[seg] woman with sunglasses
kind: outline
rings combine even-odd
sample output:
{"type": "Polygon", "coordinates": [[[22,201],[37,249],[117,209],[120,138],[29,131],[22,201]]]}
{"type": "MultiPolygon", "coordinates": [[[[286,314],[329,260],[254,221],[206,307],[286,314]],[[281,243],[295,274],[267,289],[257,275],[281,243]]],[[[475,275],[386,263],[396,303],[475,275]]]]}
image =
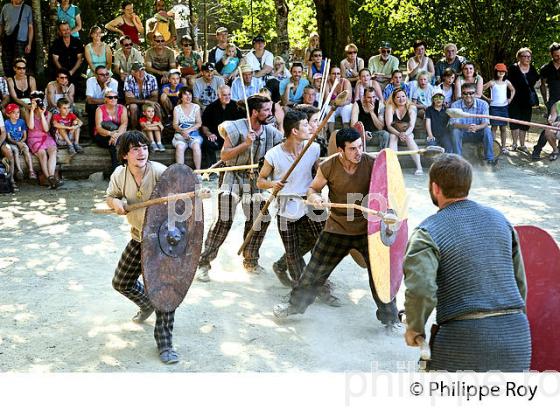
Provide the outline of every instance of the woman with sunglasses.
{"type": "Polygon", "coordinates": [[[128,122],[128,116],[126,107],[118,103],[118,93],[108,87],[104,93],[104,103],[97,108],[95,115],[95,124],[93,140],[99,147],[108,148],[111,156],[112,168],[112,172],[119,164],[117,157],[117,145],[119,137],[127,130],[128,122]]]}
{"type": "Polygon", "coordinates": [[[144,30],[143,25],[139,17],[134,12],[134,7],[132,2],[128,1],[124,1],[122,4],[122,14],[106,24],[105,28],[109,31],[117,33],[121,36],[129,36],[133,43],[139,46],[140,44],[140,35],[144,35],[144,30]]]}
{"type": "Polygon", "coordinates": [[[364,61],[361,57],[357,57],[358,49],[356,45],[350,42],[345,48],[346,58],[340,62],[340,66],[342,77],[349,80],[353,88],[354,88],[359,78],[359,73],[364,67],[364,61]]]}
{"type": "Polygon", "coordinates": [[[200,76],[202,64],[202,56],[193,50],[194,43],[190,36],[184,35],[181,39],[181,51],[176,58],[176,64],[180,69],[183,84],[192,88],[194,84],[195,79],[200,76]]]}
{"type": "Polygon", "coordinates": [[[13,68],[15,73],[14,77],[7,78],[9,93],[12,101],[20,106],[21,112],[25,120],[29,112],[31,101],[31,93],[37,90],[35,78],[32,76],[26,74],[27,63],[25,58],[19,57],[14,60],[13,68]]]}
{"type": "Polygon", "coordinates": [[[59,112],[57,105],[57,101],[62,98],[68,99],[73,112],[75,89],[74,85],[69,82],[70,75],[67,69],[62,68],[57,71],[57,75],[55,80],[48,83],[46,88],[47,110],[53,114],[55,114],[59,112]]]}

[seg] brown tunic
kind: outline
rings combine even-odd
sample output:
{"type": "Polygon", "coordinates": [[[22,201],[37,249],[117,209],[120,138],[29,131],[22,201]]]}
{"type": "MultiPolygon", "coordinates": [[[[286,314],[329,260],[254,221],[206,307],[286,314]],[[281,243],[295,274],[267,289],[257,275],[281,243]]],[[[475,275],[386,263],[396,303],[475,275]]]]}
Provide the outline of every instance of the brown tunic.
{"type": "MultiPolygon", "coordinates": [[[[349,174],[344,168],[338,156],[330,159],[320,165],[321,172],[328,181],[329,193],[329,201],[335,203],[355,203],[361,205],[364,198],[369,192],[370,179],[374,161],[374,159],[368,155],[364,154],[357,168],[353,174],[349,174]]],[[[361,211],[332,208],[324,230],[327,232],[346,235],[362,235],[367,234],[367,221],[361,211]]]]}

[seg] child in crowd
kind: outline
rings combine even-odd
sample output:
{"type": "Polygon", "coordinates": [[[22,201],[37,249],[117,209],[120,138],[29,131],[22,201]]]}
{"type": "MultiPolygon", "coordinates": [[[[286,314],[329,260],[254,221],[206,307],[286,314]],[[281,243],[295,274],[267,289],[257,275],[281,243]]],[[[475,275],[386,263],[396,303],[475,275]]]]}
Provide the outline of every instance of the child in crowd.
{"type": "Polygon", "coordinates": [[[432,97],[432,105],[426,109],[425,116],[425,126],[427,134],[427,146],[437,145],[443,147],[447,153],[452,153],[453,151],[451,140],[451,133],[448,127],[449,116],[448,115],[444,104],[445,98],[444,93],[438,88],[436,88],[432,97]]]}
{"type": "Polygon", "coordinates": [[[163,126],[160,118],[155,115],[155,110],[153,104],[144,104],[142,108],[143,108],[143,113],[144,115],[140,118],[139,122],[142,130],[145,134],[150,142],[152,150],[155,151],[164,152],[165,148],[161,142],[161,133],[163,130],[163,126]]]}
{"type": "Polygon", "coordinates": [[[429,73],[425,71],[422,71],[417,74],[417,86],[414,90],[412,96],[412,102],[416,105],[418,118],[424,119],[426,109],[432,105],[432,96],[434,88],[430,83],[430,77],[429,73]]]}
{"type": "Polygon", "coordinates": [[[59,147],[67,146],[69,155],[74,155],[77,153],[83,153],[83,148],[79,145],[80,130],[83,123],[75,114],[71,112],[71,106],[69,101],[65,98],[62,98],[57,101],[57,106],[59,113],[53,115],[53,125],[55,129],[55,139],[59,147]]]}
{"type": "Polygon", "coordinates": [[[166,114],[171,117],[173,112],[173,108],[177,105],[178,101],[179,90],[185,86],[181,81],[181,75],[180,71],[176,69],[172,69],[169,73],[168,79],[170,83],[164,84],[161,88],[161,94],[160,98],[161,100],[162,106],[166,114]]]}
{"type": "Polygon", "coordinates": [[[444,97],[445,97],[444,102],[444,108],[450,108],[453,101],[455,100],[454,95],[454,84],[456,77],[455,71],[451,68],[446,68],[441,77],[442,81],[439,87],[443,93],[444,97]]]}
{"type": "MultiPolygon", "coordinates": [[[[490,103],[489,111],[490,115],[509,118],[509,112],[508,107],[515,95],[515,89],[509,80],[505,80],[504,78],[507,73],[507,69],[506,65],[502,63],[499,63],[494,66],[495,72],[495,78],[483,85],[483,90],[490,89],[490,98],[484,97],[490,103]],[[510,93],[510,98],[507,97],[508,89],[510,93]]],[[[508,124],[506,121],[495,120],[491,119],[490,122],[492,133],[495,140],[496,136],[497,128],[500,127],[500,132],[502,149],[502,153],[507,153],[506,144],[507,140],[508,124]]],[[[514,151],[518,148],[514,144],[511,149],[514,151]]],[[[526,152],[528,155],[528,150],[526,152]]]]}
{"type": "Polygon", "coordinates": [[[15,167],[17,170],[16,175],[17,179],[23,179],[23,172],[19,155],[22,154],[27,162],[29,173],[29,179],[37,179],[37,176],[34,171],[32,159],[29,148],[26,143],[27,135],[27,127],[25,121],[20,118],[20,109],[18,105],[12,103],[7,105],[5,111],[9,118],[3,123],[6,130],[6,139],[14,157],[15,167]]]}
{"type": "Polygon", "coordinates": [[[235,77],[237,68],[241,60],[237,56],[237,49],[234,43],[228,43],[224,56],[222,58],[223,67],[220,74],[222,75],[226,84],[231,84],[231,82],[235,77]]]}

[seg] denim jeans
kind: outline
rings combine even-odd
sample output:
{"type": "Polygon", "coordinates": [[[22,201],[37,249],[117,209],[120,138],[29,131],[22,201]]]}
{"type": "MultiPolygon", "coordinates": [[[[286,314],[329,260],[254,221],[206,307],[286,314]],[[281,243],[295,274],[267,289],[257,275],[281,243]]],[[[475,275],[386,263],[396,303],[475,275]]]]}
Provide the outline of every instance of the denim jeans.
{"type": "Polygon", "coordinates": [[[493,136],[490,127],[488,126],[474,133],[470,133],[463,129],[455,128],[452,129],[452,138],[453,152],[459,155],[462,155],[462,146],[463,142],[479,142],[483,143],[485,160],[494,160],[493,145],[493,136]]]}

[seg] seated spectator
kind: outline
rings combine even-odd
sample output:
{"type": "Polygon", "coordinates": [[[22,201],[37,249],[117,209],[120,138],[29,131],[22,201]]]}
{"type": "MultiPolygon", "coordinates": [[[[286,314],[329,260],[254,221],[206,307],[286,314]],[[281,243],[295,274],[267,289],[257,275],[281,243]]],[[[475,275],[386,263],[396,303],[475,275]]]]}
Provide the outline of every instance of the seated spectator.
{"type": "Polygon", "coordinates": [[[383,94],[379,84],[376,80],[372,79],[371,73],[368,68],[364,68],[359,71],[359,79],[354,88],[354,101],[359,101],[363,96],[364,90],[369,87],[375,88],[376,95],[378,99],[383,99],[383,94]]]}
{"type": "Polygon", "coordinates": [[[174,107],[178,104],[179,100],[179,90],[185,86],[180,81],[181,77],[180,75],[180,71],[176,69],[172,69],[169,74],[168,78],[170,83],[166,84],[161,87],[160,98],[160,102],[165,114],[171,117],[174,107]]]}
{"type": "Polygon", "coordinates": [[[452,69],[456,74],[461,72],[462,64],[465,61],[464,57],[457,55],[457,47],[454,43],[449,43],[444,46],[443,53],[444,57],[435,64],[435,78],[436,84],[440,84],[443,80],[443,73],[448,69],[452,69]]]}
{"type": "Polygon", "coordinates": [[[185,34],[181,39],[181,51],[176,58],[176,64],[180,71],[181,76],[184,78],[183,84],[187,85],[191,88],[193,87],[194,81],[200,74],[202,65],[202,56],[193,50],[194,43],[191,37],[185,34]]]}
{"type": "Polygon", "coordinates": [[[127,77],[124,87],[125,99],[127,105],[131,128],[137,130],[140,110],[143,104],[154,104],[156,115],[161,118],[161,108],[158,103],[159,97],[158,84],[154,76],[145,72],[145,68],[141,64],[137,63],[131,67],[131,75],[127,77]]]}
{"type": "Polygon", "coordinates": [[[386,86],[383,93],[383,97],[386,102],[391,96],[396,89],[400,89],[404,91],[408,98],[410,94],[410,90],[409,85],[403,82],[403,73],[399,70],[395,70],[392,74],[390,83],[386,86]]]}
{"type": "Polygon", "coordinates": [[[200,106],[202,110],[217,99],[217,91],[220,86],[225,84],[223,78],[214,75],[215,73],[215,66],[211,63],[202,64],[202,76],[195,81],[193,89],[193,101],[200,106]]]}
{"type": "Polygon", "coordinates": [[[58,147],[67,147],[69,155],[74,155],[77,153],[83,153],[83,149],[79,143],[81,127],[83,124],[81,120],[70,110],[70,103],[66,98],[62,98],[57,101],[58,110],[59,112],[53,115],[53,126],[55,130],[55,137],[58,147]]]}
{"type": "Polygon", "coordinates": [[[0,127],[2,152],[5,157],[9,159],[11,170],[17,170],[14,175],[12,171],[12,181],[14,184],[14,179],[23,180],[23,170],[19,154],[23,155],[28,167],[28,175],[29,179],[38,179],[34,171],[32,159],[28,145],[26,144],[27,136],[27,127],[25,121],[20,118],[20,107],[16,104],[12,103],[7,105],[6,110],[7,118],[5,122],[0,112],[0,127]]]}
{"type": "MultiPolygon", "coordinates": [[[[339,67],[335,66],[331,66],[326,84],[325,95],[328,96],[336,79],[340,80],[334,91],[331,98],[334,100],[342,91],[347,91],[347,98],[343,105],[337,107],[333,115],[329,118],[328,123],[329,135],[334,131],[336,117],[340,116],[342,120],[343,128],[348,128],[350,124],[352,108],[352,88],[349,80],[341,77],[341,71],[339,67]]],[[[325,103],[331,102],[329,101],[325,103]]]]}
{"type": "Polygon", "coordinates": [[[165,41],[161,33],[156,32],[154,36],[154,46],[146,50],[144,57],[144,64],[146,68],[146,71],[156,77],[158,84],[168,83],[167,75],[170,70],[177,67],[173,50],[165,45],[165,41]]]}
{"type": "Polygon", "coordinates": [[[438,88],[436,88],[432,97],[432,105],[426,109],[425,118],[425,126],[427,134],[427,145],[430,146],[435,145],[443,147],[447,153],[453,152],[453,147],[451,141],[451,132],[448,126],[449,121],[449,117],[446,112],[446,108],[444,104],[445,98],[444,93],[438,88]]]}
{"type": "Polygon", "coordinates": [[[174,108],[173,115],[173,127],[175,131],[174,137],[172,143],[175,148],[175,159],[177,164],[184,164],[184,154],[186,149],[190,148],[193,153],[193,158],[195,169],[200,169],[201,165],[201,147],[203,140],[198,130],[202,124],[200,111],[200,107],[194,103],[191,92],[184,86],[179,93],[180,103],[174,108]]]}
{"type": "Polygon", "coordinates": [[[11,101],[15,103],[19,106],[25,120],[28,114],[31,102],[31,93],[37,90],[36,85],[35,77],[26,74],[27,64],[26,58],[16,58],[14,61],[13,67],[15,74],[13,78],[7,78],[9,93],[10,93],[11,101]]]}
{"type": "Polygon", "coordinates": [[[271,92],[268,88],[264,87],[259,90],[258,95],[264,96],[269,99],[272,103],[272,117],[269,117],[266,123],[273,124],[279,131],[283,132],[283,122],[285,114],[281,104],[277,101],[274,101],[271,96],[271,92]]]}
{"type": "Polygon", "coordinates": [[[358,49],[356,45],[350,42],[345,48],[346,58],[340,62],[340,67],[342,75],[342,78],[345,78],[349,80],[353,88],[357,82],[359,77],[359,73],[364,67],[364,61],[361,57],[357,57],[358,49]]]}
{"type": "Polygon", "coordinates": [[[66,21],[70,29],[70,33],[73,37],[80,38],[80,30],[82,30],[82,18],[80,8],[74,4],[72,4],[72,0],[58,0],[58,5],[56,8],[56,14],[58,18],[58,21],[66,21]]]}
{"type": "Polygon", "coordinates": [[[302,102],[303,105],[309,105],[314,107],[318,107],[318,103],[317,98],[318,98],[316,89],[313,86],[309,85],[305,87],[303,91],[302,102]]]}
{"type": "Polygon", "coordinates": [[[305,87],[309,86],[309,82],[306,78],[302,78],[303,72],[303,64],[296,62],[291,65],[290,72],[291,76],[280,81],[279,87],[279,91],[281,98],[282,105],[287,106],[291,106],[303,103],[303,94],[305,87]]]}
{"type": "Polygon", "coordinates": [[[223,85],[218,88],[218,99],[212,103],[208,105],[202,114],[202,119],[201,133],[203,137],[202,154],[202,158],[205,163],[205,168],[213,165],[217,160],[216,152],[220,151],[224,142],[218,131],[218,126],[225,121],[231,121],[243,118],[244,114],[239,108],[237,104],[231,98],[231,89],[228,85],[223,85]]]}
{"type": "MultiPolygon", "coordinates": [[[[52,43],[49,53],[52,58],[54,72],[63,68],[69,71],[70,75],[70,82],[74,84],[80,84],[81,78],[81,67],[84,56],[84,48],[82,43],[79,38],[72,36],[70,27],[67,22],[62,21],[58,23],[58,27],[59,37],[52,43]]],[[[55,78],[53,74],[51,78],[55,78]]]]}
{"type": "Polygon", "coordinates": [[[111,157],[111,174],[119,164],[117,153],[117,146],[119,137],[126,132],[128,124],[128,117],[126,107],[118,103],[118,95],[116,91],[108,87],[104,92],[104,103],[98,107],[95,113],[95,126],[93,136],[93,140],[99,147],[108,149],[111,157]]]}
{"type": "MultiPolygon", "coordinates": [[[[290,77],[290,71],[286,68],[286,64],[284,60],[281,56],[275,56],[273,62],[273,70],[271,76],[280,82],[290,77]]],[[[303,71],[303,64],[299,63],[301,66],[303,71]]]]}
{"type": "Polygon", "coordinates": [[[254,77],[266,83],[266,81],[273,68],[273,61],[274,57],[272,53],[265,49],[266,43],[264,37],[261,35],[257,35],[252,42],[254,48],[245,55],[245,62],[252,68],[254,77]]]}
{"type": "Polygon", "coordinates": [[[324,75],[325,66],[327,61],[323,59],[323,54],[321,49],[315,49],[311,54],[311,60],[309,63],[307,72],[309,81],[313,81],[315,74],[319,74],[324,75]]]}
{"type": "Polygon", "coordinates": [[[431,78],[435,75],[435,70],[433,60],[426,55],[427,44],[422,40],[416,40],[413,45],[414,52],[414,56],[409,59],[407,63],[408,82],[415,81],[417,80],[417,77],[420,72],[424,71],[429,73],[431,78]]]}
{"type": "Polygon", "coordinates": [[[455,100],[454,96],[455,88],[454,84],[456,76],[455,70],[449,68],[444,70],[441,77],[441,82],[438,87],[442,92],[445,98],[444,103],[445,108],[449,108],[454,100],[455,100]]]}
{"type": "Polygon", "coordinates": [[[90,135],[94,135],[96,111],[99,105],[103,104],[105,100],[104,94],[106,89],[110,89],[117,93],[118,93],[118,84],[116,80],[110,77],[108,70],[103,66],[98,66],[95,70],[95,77],[89,78],[86,82],[86,102],[85,107],[88,118],[88,122],[90,129],[90,135]]]}
{"type": "Polygon", "coordinates": [[[366,87],[363,94],[362,98],[358,100],[353,104],[350,125],[353,127],[357,122],[361,122],[363,124],[366,135],[367,141],[377,138],[380,151],[381,150],[389,146],[389,133],[385,130],[384,111],[383,101],[377,96],[376,91],[373,87],[366,87]]]}
{"type": "Polygon", "coordinates": [[[320,37],[318,33],[316,32],[312,32],[309,36],[309,40],[308,45],[305,50],[304,53],[304,64],[309,64],[311,61],[311,57],[313,50],[318,49],[320,49],[320,37]]]}
{"type": "MultiPolygon", "coordinates": [[[[6,137],[6,131],[3,124],[3,118],[1,110],[0,112],[0,159],[2,159],[1,163],[4,167],[4,169],[9,169],[9,175],[10,179],[14,192],[18,191],[17,185],[15,181],[15,177],[19,177],[23,178],[23,172],[21,168],[21,162],[19,158],[19,149],[16,154],[12,152],[12,145],[7,142],[6,137]],[[15,155],[17,155],[17,165],[15,162],[15,155]]],[[[20,108],[15,104],[9,104],[14,106],[20,108]]]]}
{"type": "MultiPolygon", "coordinates": [[[[489,165],[495,165],[493,149],[493,137],[489,126],[489,122],[487,118],[451,118],[450,123],[452,130],[452,140],[453,152],[462,156],[462,146],[463,142],[470,142],[483,143],[485,159],[489,165]]],[[[466,83],[461,86],[461,91],[462,99],[455,101],[450,108],[457,108],[466,113],[474,114],[489,115],[489,108],[487,103],[481,99],[475,97],[476,93],[476,86],[472,83],[466,83]]]]}
{"type": "Polygon", "coordinates": [[[0,111],[4,109],[10,101],[10,95],[7,81],[5,77],[0,76],[0,111]]]}
{"type": "Polygon", "coordinates": [[[225,53],[221,60],[222,69],[221,69],[220,73],[224,79],[225,83],[230,85],[237,76],[238,72],[237,69],[241,60],[237,56],[237,47],[232,43],[228,43],[225,53]]]}
{"type": "Polygon", "coordinates": [[[253,72],[253,68],[247,64],[243,64],[240,68],[242,74],[242,78],[236,78],[233,82],[231,88],[232,99],[235,101],[244,100],[244,97],[248,98],[253,95],[256,95],[259,91],[263,84],[261,79],[254,77],[253,72]]]}
{"type": "Polygon", "coordinates": [[[94,76],[96,66],[104,66],[110,69],[112,67],[113,59],[113,54],[110,46],[101,40],[104,34],[100,26],[95,25],[90,28],[89,35],[91,42],[86,45],[85,50],[85,56],[88,66],[86,74],[88,78],[94,76]]]}
{"type": "Polygon", "coordinates": [[[146,37],[149,45],[153,46],[157,42],[156,40],[158,32],[162,36],[165,46],[171,47],[175,47],[177,38],[177,34],[174,19],[174,13],[170,11],[165,10],[165,0],[155,0],[154,5],[155,13],[153,17],[147,20],[146,25],[146,37]]]}
{"type": "Polygon", "coordinates": [[[119,81],[119,85],[123,84],[126,79],[131,73],[131,68],[134,63],[138,63],[143,64],[144,58],[139,50],[133,46],[133,42],[130,36],[122,36],[119,40],[121,47],[114,52],[113,71],[115,76],[119,81]]]}
{"type": "MultiPolygon", "coordinates": [[[[560,133],[546,128],[545,132],[545,136],[552,148],[552,152],[549,156],[549,161],[554,161],[558,159],[559,154],[558,143],[558,139],[560,139],[560,133]]],[[[560,101],[558,101],[552,105],[550,113],[548,117],[548,124],[555,127],[560,128],[560,101]]]]}
{"type": "MultiPolygon", "coordinates": [[[[214,65],[216,71],[221,72],[223,67],[222,60],[226,52],[226,49],[229,43],[228,40],[228,32],[227,28],[223,27],[219,27],[216,32],[217,45],[211,49],[208,55],[208,62],[214,65]]],[[[242,59],[242,54],[241,50],[237,47],[236,56],[237,58],[242,59]]]]}
{"type": "Polygon", "coordinates": [[[61,180],[56,176],[57,152],[57,147],[55,141],[49,132],[51,115],[46,109],[43,102],[45,94],[41,91],[35,91],[31,93],[31,107],[26,121],[28,130],[27,143],[32,154],[38,158],[43,175],[46,177],[51,189],[55,189],[62,185],[61,180]]]}
{"type": "Polygon", "coordinates": [[[455,83],[455,99],[457,100],[461,98],[462,88],[462,84],[473,84],[475,87],[475,93],[474,98],[478,99],[482,98],[483,88],[484,82],[482,76],[477,73],[474,63],[467,61],[462,64],[461,74],[457,76],[455,83]]]}
{"type": "Polygon", "coordinates": [[[106,24],[105,28],[109,31],[117,33],[120,37],[127,36],[135,45],[140,46],[140,35],[144,35],[144,30],[143,25],[139,17],[134,12],[134,7],[132,1],[124,1],[122,4],[122,14],[106,24]]]}
{"type": "Polygon", "coordinates": [[[399,59],[391,54],[392,49],[389,42],[384,41],[380,43],[379,54],[370,58],[368,62],[368,68],[373,77],[379,84],[382,90],[389,84],[392,77],[393,72],[399,69],[399,59]]]}
{"type": "Polygon", "coordinates": [[[57,104],[58,100],[63,98],[67,100],[70,105],[70,110],[74,112],[74,102],[75,88],[73,84],[69,83],[70,76],[68,70],[62,69],[58,70],[56,80],[52,81],[47,84],[46,91],[47,108],[50,113],[55,114],[59,112],[57,104]]]}
{"type": "Polygon", "coordinates": [[[161,134],[164,128],[160,118],[155,113],[155,109],[153,104],[146,103],[142,106],[143,112],[143,116],[139,119],[141,129],[148,139],[151,145],[152,151],[164,152],[165,148],[162,143],[161,138],[161,134]]]}
{"type": "Polygon", "coordinates": [[[434,87],[430,83],[430,76],[428,72],[422,72],[424,71],[418,73],[417,78],[417,87],[413,92],[411,97],[413,102],[417,108],[417,118],[424,119],[426,109],[432,105],[431,97],[434,91],[434,87]]]}
{"type": "MultiPolygon", "coordinates": [[[[321,95],[321,87],[323,78],[323,74],[319,73],[316,73],[313,77],[313,81],[311,85],[312,85],[316,92],[315,94],[316,96],[316,107],[317,105],[318,107],[321,102],[320,100],[322,96],[321,95]]],[[[323,98],[327,98],[324,95],[323,98]]]]}

